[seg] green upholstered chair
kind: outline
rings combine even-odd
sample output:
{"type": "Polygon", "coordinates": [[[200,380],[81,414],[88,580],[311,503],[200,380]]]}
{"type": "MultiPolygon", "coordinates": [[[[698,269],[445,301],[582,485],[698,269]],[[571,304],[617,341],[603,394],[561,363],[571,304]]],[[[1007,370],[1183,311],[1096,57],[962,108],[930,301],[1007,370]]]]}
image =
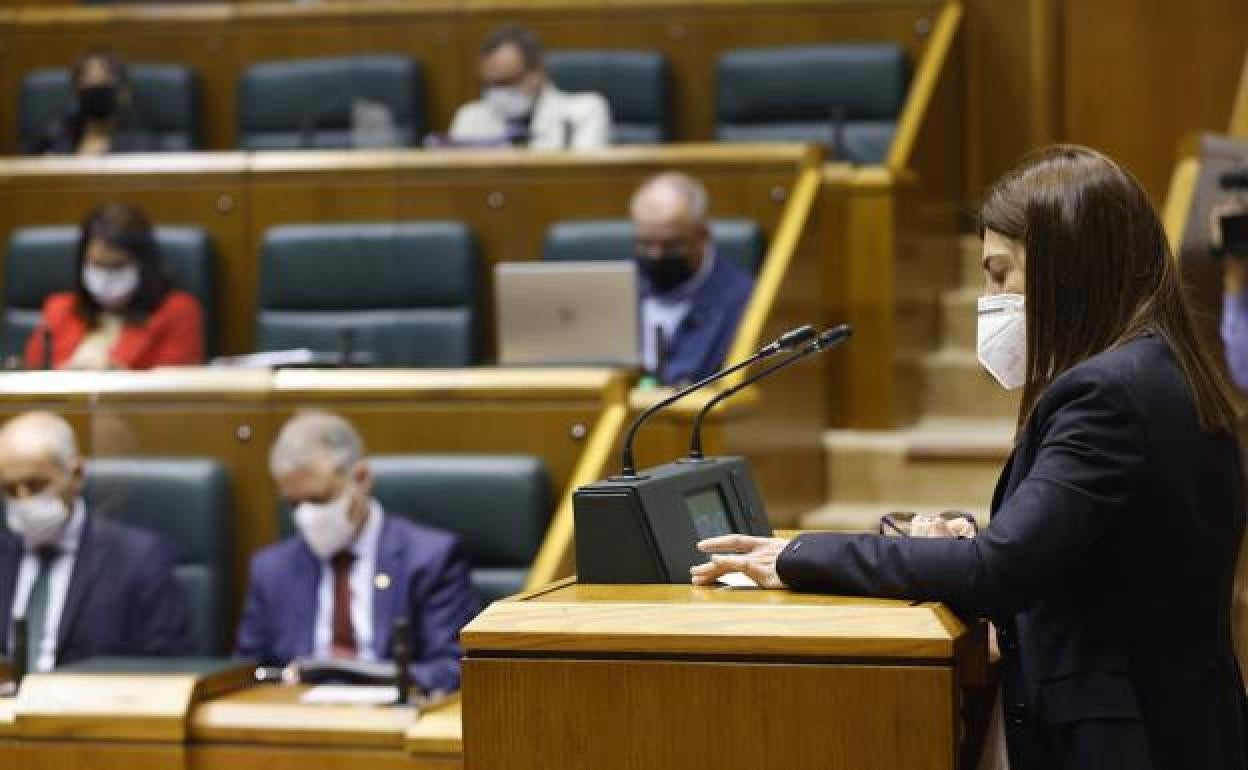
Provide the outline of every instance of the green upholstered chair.
{"type": "Polygon", "coordinates": [[[545,66],[551,78],[561,90],[573,92],[592,91],[603,96],[610,106],[612,121],[611,135],[613,144],[656,144],[670,140],[670,72],[667,58],[661,52],[646,50],[566,50],[549,52],[545,59],[545,66]]]}
{"type": "Polygon", "coordinates": [[[227,653],[227,610],[232,573],[230,488],[227,472],[218,460],[200,458],[143,458],[95,458],[87,463],[85,496],[94,515],[107,517],[163,535],[176,545],[180,554],[174,575],[186,595],[190,613],[193,646],[191,655],[222,655],[227,653]]]}
{"type": "Polygon", "coordinates": [[[796,141],[820,143],[831,147],[835,157],[862,164],[879,164],[886,158],[906,96],[909,79],[904,48],[895,43],[859,43],[737,50],[723,54],[716,64],[716,138],[726,141],[796,141]]]}
{"type": "Polygon", "coordinates": [[[239,146],[250,150],[314,148],[349,148],[354,146],[353,115],[355,106],[362,101],[387,108],[395,132],[393,139],[399,146],[411,146],[419,140],[424,124],[425,85],[421,65],[409,57],[398,55],[364,55],[266,62],[254,65],[244,72],[238,85],[237,104],[239,146]]]}
{"type": "Polygon", "coordinates": [[[476,362],[480,267],[475,240],[464,224],[447,220],[391,223],[351,223],[279,226],[267,231],[262,245],[259,306],[257,316],[257,350],[267,351],[303,348],[330,353],[343,349],[343,334],[351,334],[350,350],[371,354],[375,366],[455,367],[476,362]]]}

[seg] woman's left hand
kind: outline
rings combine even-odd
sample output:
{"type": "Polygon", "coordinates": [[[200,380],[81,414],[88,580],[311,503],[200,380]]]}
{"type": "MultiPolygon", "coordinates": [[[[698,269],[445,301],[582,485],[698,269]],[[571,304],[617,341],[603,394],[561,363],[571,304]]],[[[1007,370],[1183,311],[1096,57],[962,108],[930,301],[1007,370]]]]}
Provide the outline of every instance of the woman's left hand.
{"type": "Polygon", "coordinates": [[[779,555],[789,543],[788,539],[770,538],[742,535],[727,535],[703,540],[696,545],[700,551],[711,555],[710,561],[691,568],[692,583],[696,585],[713,585],[721,575],[736,572],[743,573],[764,589],[783,589],[787,587],[780,578],[776,570],[776,561],[779,555]]]}

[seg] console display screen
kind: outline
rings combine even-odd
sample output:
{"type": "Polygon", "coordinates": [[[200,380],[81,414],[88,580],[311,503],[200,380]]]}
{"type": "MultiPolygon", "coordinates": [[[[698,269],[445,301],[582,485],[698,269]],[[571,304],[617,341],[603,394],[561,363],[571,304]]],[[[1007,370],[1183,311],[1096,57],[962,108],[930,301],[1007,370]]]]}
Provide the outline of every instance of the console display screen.
{"type": "Polygon", "coordinates": [[[723,495],[718,485],[713,485],[685,494],[685,505],[699,539],[723,535],[732,534],[733,530],[723,495]]]}

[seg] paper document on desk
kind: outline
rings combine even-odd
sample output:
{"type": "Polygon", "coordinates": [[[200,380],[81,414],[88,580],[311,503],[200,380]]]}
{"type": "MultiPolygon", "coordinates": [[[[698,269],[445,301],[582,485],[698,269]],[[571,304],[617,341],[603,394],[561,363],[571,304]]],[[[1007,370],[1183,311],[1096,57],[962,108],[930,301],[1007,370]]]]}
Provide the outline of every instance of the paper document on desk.
{"type": "Polygon", "coordinates": [[[751,578],[742,572],[737,571],[723,574],[716,581],[728,587],[735,588],[758,588],[758,584],[751,578]]]}
{"type": "Polygon", "coordinates": [[[393,686],[322,685],[318,685],[311,688],[300,697],[301,703],[319,705],[358,705],[365,706],[394,704],[398,698],[398,689],[393,686]]]}

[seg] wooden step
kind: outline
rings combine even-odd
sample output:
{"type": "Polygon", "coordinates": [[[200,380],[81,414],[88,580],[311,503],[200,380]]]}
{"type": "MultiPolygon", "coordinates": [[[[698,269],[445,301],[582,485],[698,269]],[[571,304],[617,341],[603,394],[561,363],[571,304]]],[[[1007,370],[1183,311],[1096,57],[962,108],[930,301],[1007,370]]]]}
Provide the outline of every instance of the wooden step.
{"type": "Polygon", "coordinates": [[[1001,387],[980,365],[974,352],[970,350],[944,349],[922,357],[917,373],[919,391],[917,395],[918,412],[921,418],[930,418],[1013,419],[1017,413],[1020,391],[1008,391],[1001,387]]]}
{"type": "Polygon", "coordinates": [[[928,509],[956,508],[974,510],[986,508],[1001,468],[1012,446],[1013,424],[1011,420],[939,420],[927,419],[907,428],[889,431],[829,431],[824,434],[829,502],[876,503],[902,501],[928,509]]]}

